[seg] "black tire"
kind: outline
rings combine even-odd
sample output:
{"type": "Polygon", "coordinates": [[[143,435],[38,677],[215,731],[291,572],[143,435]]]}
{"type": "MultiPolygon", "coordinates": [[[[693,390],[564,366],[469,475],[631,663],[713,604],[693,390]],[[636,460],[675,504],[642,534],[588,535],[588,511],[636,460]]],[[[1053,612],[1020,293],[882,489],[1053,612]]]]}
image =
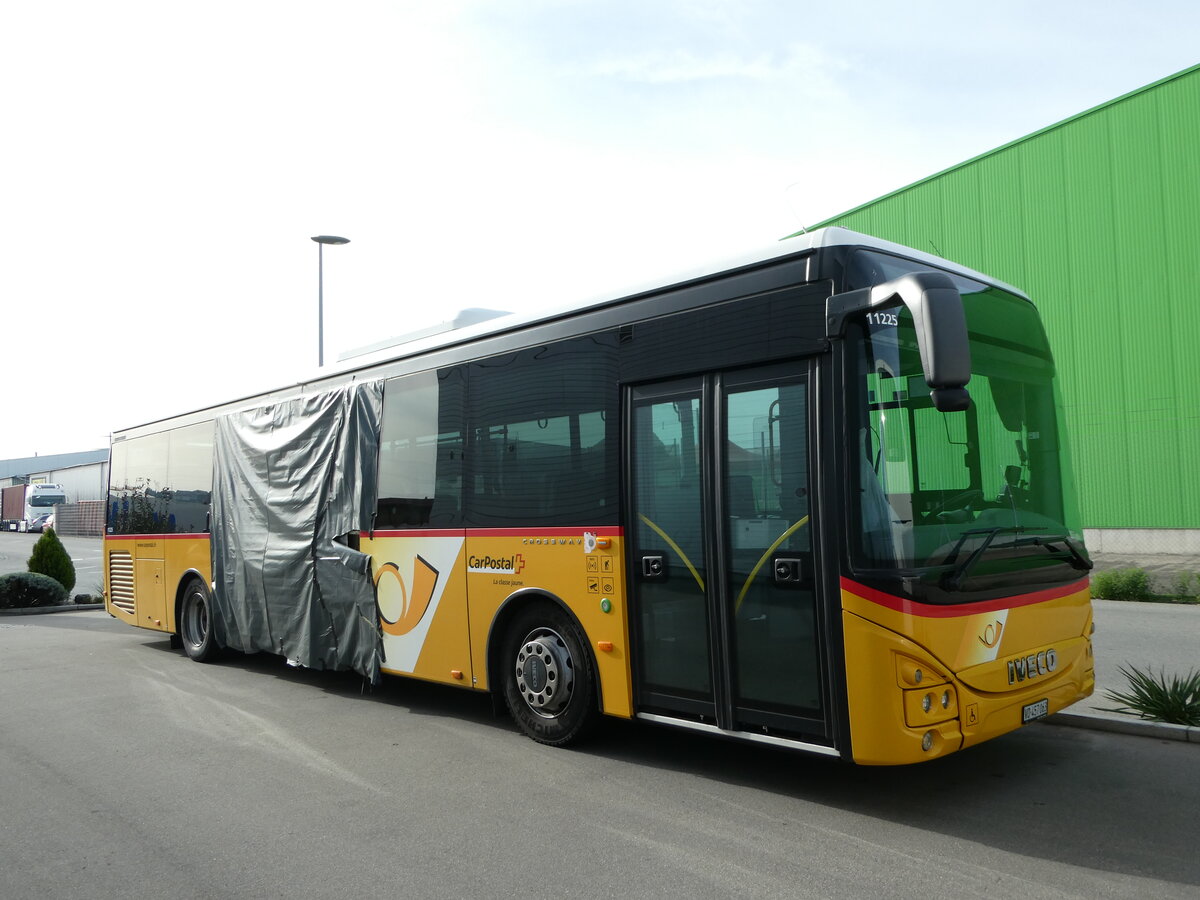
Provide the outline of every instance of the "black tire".
{"type": "Polygon", "coordinates": [[[529,607],[520,612],[509,626],[501,653],[504,696],[511,715],[523,732],[538,743],[562,747],[580,738],[592,728],[598,717],[594,664],[578,625],[558,607],[547,603],[529,607]]]}
{"type": "Polygon", "coordinates": [[[198,662],[210,662],[218,656],[218,648],[213,635],[213,614],[210,596],[203,582],[194,578],[186,584],[180,607],[178,633],[184,651],[189,658],[198,662]]]}

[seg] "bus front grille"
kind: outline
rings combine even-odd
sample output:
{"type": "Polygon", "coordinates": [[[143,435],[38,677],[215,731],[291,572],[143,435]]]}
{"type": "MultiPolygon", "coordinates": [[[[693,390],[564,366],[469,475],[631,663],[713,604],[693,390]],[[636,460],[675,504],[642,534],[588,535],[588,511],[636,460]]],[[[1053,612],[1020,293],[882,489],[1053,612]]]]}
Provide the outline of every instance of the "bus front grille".
{"type": "Polygon", "coordinates": [[[131,554],[126,551],[112,551],[109,555],[109,599],[114,606],[130,615],[135,615],[134,588],[134,568],[131,554]]]}

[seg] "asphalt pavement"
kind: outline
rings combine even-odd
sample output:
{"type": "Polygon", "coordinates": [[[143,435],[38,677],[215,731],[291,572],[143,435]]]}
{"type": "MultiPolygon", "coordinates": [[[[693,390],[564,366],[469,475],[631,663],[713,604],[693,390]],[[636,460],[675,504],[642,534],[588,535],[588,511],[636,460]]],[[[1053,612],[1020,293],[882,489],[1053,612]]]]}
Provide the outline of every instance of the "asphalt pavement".
{"type": "Polygon", "coordinates": [[[200,666],[172,648],[164,635],[133,629],[98,611],[0,618],[0,897],[207,900],[232,897],[595,898],[806,900],[1017,898],[1021,900],[1196,900],[1200,895],[1200,856],[1194,847],[1200,775],[1195,745],[1037,724],[950,756],[907,767],[867,767],[611,718],[577,748],[559,749],[533,743],[475,691],[391,677],[372,690],[359,675],[288,667],[278,656],[237,654],[200,666]]]}

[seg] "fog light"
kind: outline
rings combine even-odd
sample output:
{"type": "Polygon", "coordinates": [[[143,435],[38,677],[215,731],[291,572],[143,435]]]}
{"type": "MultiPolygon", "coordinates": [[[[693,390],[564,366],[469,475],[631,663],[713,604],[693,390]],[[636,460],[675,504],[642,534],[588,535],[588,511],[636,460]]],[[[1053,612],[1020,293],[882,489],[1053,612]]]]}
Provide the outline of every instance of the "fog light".
{"type": "Polygon", "coordinates": [[[925,733],[922,740],[922,747],[923,751],[928,751],[932,748],[934,741],[934,733],[932,730],[925,733]]]}
{"type": "Polygon", "coordinates": [[[943,692],[941,700],[941,704],[944,709],[948,709],[950,704],[950,694],[949,689],[943,692]]]}
{"type": "Polygon", "coordinates": [[[933,695],[928,693],[923,696],[921,703],[922,709],[925,713],[929,713],[931,711],[933,699],[933,695]]]}

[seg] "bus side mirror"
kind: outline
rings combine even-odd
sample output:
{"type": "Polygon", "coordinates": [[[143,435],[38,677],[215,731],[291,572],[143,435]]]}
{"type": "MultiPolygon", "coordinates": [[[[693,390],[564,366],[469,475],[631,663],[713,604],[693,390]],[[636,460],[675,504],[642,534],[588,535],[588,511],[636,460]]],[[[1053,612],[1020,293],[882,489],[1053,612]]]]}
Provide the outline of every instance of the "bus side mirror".
{"type": "Polygon", "coordinates": [[[966,410],[971,401],[965,386],[970,378],[971,363],[965,315],[961,296],[951,277],[941,272],[928,271],[912,273],[872,287],[831,296],[827,301],[827,337],[841,337],[846,319],[851,314],[903,303],[912,316],[925,379],[931,390],[931,398],[938,411],[947,412],[966,410]]]}

